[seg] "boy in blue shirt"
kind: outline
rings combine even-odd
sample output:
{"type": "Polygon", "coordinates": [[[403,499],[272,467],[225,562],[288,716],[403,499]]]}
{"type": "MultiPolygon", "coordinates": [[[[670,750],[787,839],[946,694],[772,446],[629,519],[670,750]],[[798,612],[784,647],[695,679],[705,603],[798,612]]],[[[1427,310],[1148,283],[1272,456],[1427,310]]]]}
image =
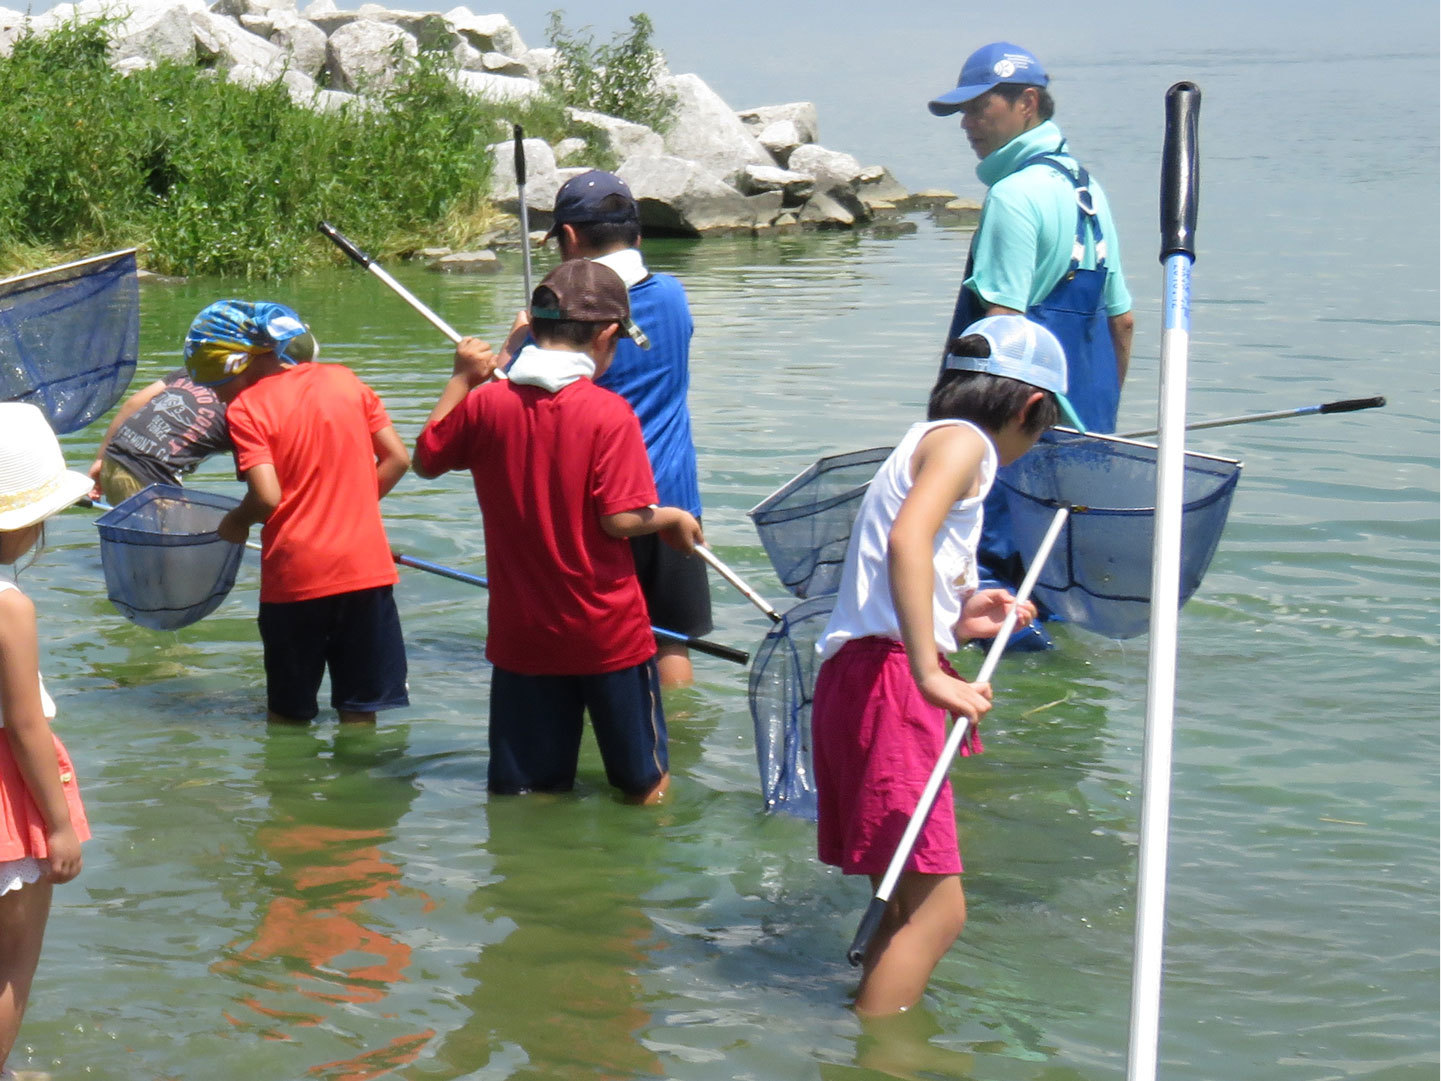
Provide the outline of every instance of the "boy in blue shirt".
{"type": "MultiPolygon", "coordinates": [[[[610,368],[596,382],[622,396],[638,414],[661,505],[680,507],[700,519],[702,509],[687,397],[689,384],[689,346],[694,327],[683,286],[673,276],[649,272],[639,250],[640,222],[638,205],[624,181],[611,173],[593,169],[566,182],[557,193],[550,236],[556,237],[563,261],[582,257],[612,268],[627,286],[632,318],[650,341],[645,351],[628,338],[621,340],[610,368]]],[[[631,539],[633,554],[652,623],[692,636],[703,636],[713,629],[708,581],[704,564],[697,557],[684,555],[650,535],[631,539]]],[[[662,686],[686,685],[693,679],[688,650],[681,643],[661,642],[657,659],[662,686]]]]}

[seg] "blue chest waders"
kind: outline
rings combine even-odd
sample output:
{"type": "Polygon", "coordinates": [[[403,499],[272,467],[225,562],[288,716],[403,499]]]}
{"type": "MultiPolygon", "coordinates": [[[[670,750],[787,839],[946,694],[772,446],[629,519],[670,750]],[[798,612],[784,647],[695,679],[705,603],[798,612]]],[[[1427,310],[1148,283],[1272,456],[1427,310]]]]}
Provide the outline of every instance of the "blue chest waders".
{"type": "MultiPolygon", "coordinates": [[[[1026,316],[1049,329],[1062,344],[1067,359],[1069,399],[1088,431],[1114,432],[1120,393],[1119,373],[1103,297],[1107,273],[1106,246],[1089,187],[1089,173],[1077,163],[1074,172],[1051,154],[1040,154],[1022,163],[1021,170],[1038,164],[1052,168],[1072,184],[1076,192],[1077,222],[1069,270],[1044,299],[1027,309],[1026,316]],[[1084,269],[1080,266],[1089,236],[1096,252],[1096,268],[1084,269]]],[[[1006,499],[999,477],[985,503],[985,525],[978,555],[983,586],[987,580],[1014,588],[1025,572],[1012,536],[1006,499]]],[[[984,316],[986,305],[973,291],[962,286],[947,341],[961,334],[965,328],[984,316]]],[[[974,237],[964,277],[971,278],[974,267],[974,237]]]]}

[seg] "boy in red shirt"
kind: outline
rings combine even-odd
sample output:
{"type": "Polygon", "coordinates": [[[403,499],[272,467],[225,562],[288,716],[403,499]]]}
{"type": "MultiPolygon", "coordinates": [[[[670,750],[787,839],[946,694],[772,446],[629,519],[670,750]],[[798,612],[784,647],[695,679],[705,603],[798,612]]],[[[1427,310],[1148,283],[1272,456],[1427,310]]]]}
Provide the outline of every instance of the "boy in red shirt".
{"type": "Polygon", "coordinates": [[[486,654],[493,666],[490,709],[488,785],[492,792],[569,791],[574,783],[583,719],[588,709],[609,780],[632,803],[656,802],[668,785],[668,753],[655,658],[656,644],[627,539],[655,532],[686,553],[703,540],[698,521],[683,509],[659,506],[638,419],[623,398],[592,383],[611,363],[620,334],[632,332],[626,287],[613,270],[586,260],[571,260],[554,269],[533,292],[530,329],[535,342],[521,350],[504,381],[487,383],[498,361],[485,342],[465,338],[456,349],[454,371],[416,444],[416,472],[429,478],[457,468],[470,470],[483,517],[491,587],[486,654]]]}
{"type": "Polygon", "coordinates": [[[247,496],[222,520],[218,533],[230,542],[244,542],[252,524],[263,523],[259,625],[265,660],[269,721],[306,723],[318,714],[317,691],[328,666],[332,703],[343,723],[374,723],[376,711],[408,705],[405,650],[392,590],[398,578],[377,504],[409,468],[409,456],[376,394],[343,365],[314,363],[288,366],[276,350],[276,330],[264,321],[268,305],[230,302],[234,312],[186,340],[186,366],[195,382],[214,387],[235,380],[243,385],[227,412],[238,468],[247,483],[247,496]]]}

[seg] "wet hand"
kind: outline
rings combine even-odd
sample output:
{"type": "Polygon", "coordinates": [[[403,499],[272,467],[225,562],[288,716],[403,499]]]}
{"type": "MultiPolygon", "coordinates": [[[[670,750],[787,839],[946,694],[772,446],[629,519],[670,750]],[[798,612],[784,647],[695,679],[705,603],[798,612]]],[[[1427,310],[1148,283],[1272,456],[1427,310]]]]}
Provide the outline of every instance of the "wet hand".
{"type": "Polygon", "coordinates": [[[957,625],[957,632],[963,639],[993,638],[999,633],[1009,611],[1014,607],[1017,612],[1016,627],[1021,628],[1029,625],[1036,617],[1037,612],[1034,604],[1028,600],[1018,605],[1013,595],[1005,589],[994,588],[976,591],[964,604],[961,618],[957,625]]]}
{"type": "Polygon", "coordinates": [[[249,533],[249,525],[238,519],[232,511],[223,517],[216,530],[218,537],[232,544],[243,544],[247,541],[249,533]]]}
{"type": "Polygon", "coordinates": [[[954,719],[964,715],[977,725],[980,719],[991,707],[992,692],[990,683],[968,683],[938,669],[917,681],[918,688],[927,702],[950,713],[954,719]]]}
{"type": "Polygon", "coordinates": [[[72,826],[68,823],[58,829],[50,832],[47,837],[49,871],[48,877],[51,882],[59,884],[72,880],[79,874],[82,865],[81,844],[72,826]]]}
{"type": "Polygon", "coordinates": [[[463,337],[456,347],[453,365],[453,375],[464,378],[467,384],[472,387],[480,385],[491,378],[499,364],[499,360],[487,342],[473,337],[463,337]]]}

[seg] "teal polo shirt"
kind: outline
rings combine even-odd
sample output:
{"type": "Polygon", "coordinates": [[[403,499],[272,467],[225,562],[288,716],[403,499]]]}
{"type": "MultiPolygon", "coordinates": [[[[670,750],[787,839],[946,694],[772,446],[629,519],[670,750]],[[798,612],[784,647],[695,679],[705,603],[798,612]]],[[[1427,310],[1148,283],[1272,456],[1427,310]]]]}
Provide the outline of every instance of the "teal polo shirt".
{"type": "MultiPolygon", "coordinates": [[[[1021,169],[1021,163],[1038,154],[1052,153],[1070,167],[1076,162],[1069,154],[1054,154],[1065,140],[1055,122],[1047,121],[1017,137],[977,163],[977,177],[989,188],[972,248],[974,272],[964,282],[986,302],[1023,312],[1042,301],[1069,271],[1077,222],[1075,187],[1052,168],[1042,165],[1021,169]]],[[[1108,317],[1129,312],[1133,302],[1124,280],[1119,239],[1104,192],[1092,174],[1090,188],[1106,247],[1107,278],[1103,294],[1108,317]]],[[[1088,235],[1081,267],[1092,270],[1097,265],[1094,245],[1088,235]]]]}

